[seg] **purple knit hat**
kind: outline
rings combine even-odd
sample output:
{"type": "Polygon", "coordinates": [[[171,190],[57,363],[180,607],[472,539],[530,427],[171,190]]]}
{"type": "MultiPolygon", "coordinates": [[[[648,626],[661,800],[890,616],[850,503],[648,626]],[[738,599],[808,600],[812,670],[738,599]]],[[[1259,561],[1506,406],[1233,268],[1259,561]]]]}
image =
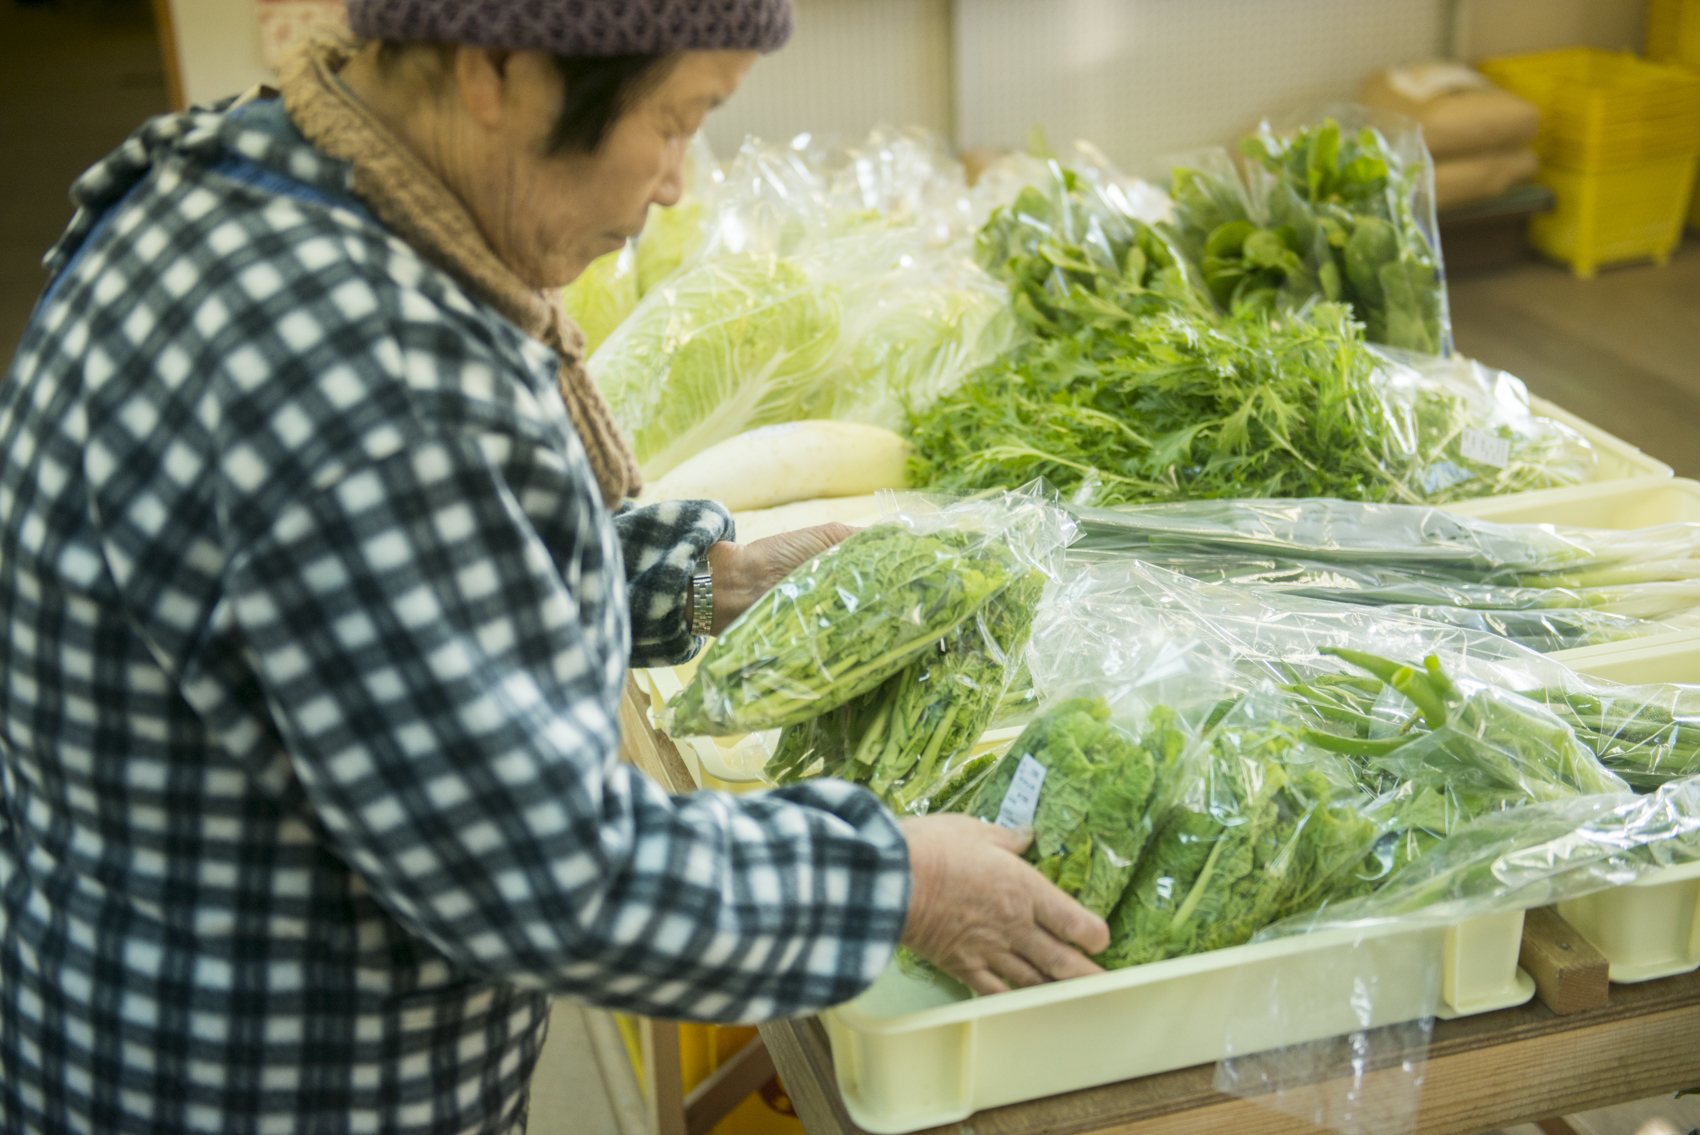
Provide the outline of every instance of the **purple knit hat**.
{"type": "Polygon", "coordinates": [[[791,0],[346,0],[352,32],[362,38],[468,44],[517,50],[540,50],[567,57],[596,57],[631,54],[663,54],[688,50],[776,50],[788,40],[792,26],[791,0]]]}

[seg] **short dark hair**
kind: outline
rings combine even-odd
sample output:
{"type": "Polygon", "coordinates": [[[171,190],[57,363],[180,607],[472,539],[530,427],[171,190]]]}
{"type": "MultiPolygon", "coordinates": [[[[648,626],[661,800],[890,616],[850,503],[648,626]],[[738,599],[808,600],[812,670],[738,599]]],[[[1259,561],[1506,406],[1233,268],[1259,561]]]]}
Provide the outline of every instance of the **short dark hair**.
{"type": "Polygon", "coordinates": [[[593,153],[601,147],[614,123],[643,97],[664,81],[676,62],[677,55],[635,54],[603,57],[556,57],[556,65],[565,85],[565,102],[550,139],[550,152],[593,153]]]}
{"type": "MultiPolygon", "coordinates": [[[[565,86],[565,98],[560,116],[550,134],[548,146],[551,153],[573,152],[589,154],[599,149],[617,120],[664,80],[677,61],[677,54],[631,54],[602,57],[555,57],[555,64],[565,86]]],[[[379,67],[387,71],[399,60],[408,45],[394,40],[379,43],[377,59],[379,67]]],[[[452,67],[454,45],[432,44],[445,71],[452,67]]]]}

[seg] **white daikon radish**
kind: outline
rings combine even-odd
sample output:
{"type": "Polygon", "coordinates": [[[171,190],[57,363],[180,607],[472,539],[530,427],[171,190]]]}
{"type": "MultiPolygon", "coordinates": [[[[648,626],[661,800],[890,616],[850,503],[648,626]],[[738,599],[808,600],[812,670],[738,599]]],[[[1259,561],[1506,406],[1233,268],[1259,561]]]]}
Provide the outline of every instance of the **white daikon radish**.
{"type": "Polygon", "coordinates": [[[707,449],[675,467],[644,493],[642,500],[716,500],[735,512],[770,508],[792,502],[858,496],[905,487],[909,443],[890,430],[864,424],[817,420],[773,425],[746,432],[707,449]]]}
{"type": "Polygon", "coordinates": [[[796,502],[765,510],[733,513],[738,543],[747,543],[773,535],[835,522],[862,528],[879,519],[881,512],[877,493],[863,496],[826,499],[796,502]]]}

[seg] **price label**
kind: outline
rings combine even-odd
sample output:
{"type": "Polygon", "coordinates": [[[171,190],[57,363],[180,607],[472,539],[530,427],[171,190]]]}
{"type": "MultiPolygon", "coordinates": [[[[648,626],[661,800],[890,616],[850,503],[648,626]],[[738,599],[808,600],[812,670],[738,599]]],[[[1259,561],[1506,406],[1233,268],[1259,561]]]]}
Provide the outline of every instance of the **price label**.
{"type": "Polygon", "coordinates": [[[1508,466],[1510,459],[1510,444],[1509,440],[1466,427],[1461,434],[1461,450],[1464,457],[1470,460],[1502,469],[1508,466]]]}
{"type": "Polygon", "coordinates": [[[996,823],[1011,830],[1031,825],[1036,809],[1048,769],[1029,755],[1023,755],[1010,786],[1002,802],[996,823]]]}

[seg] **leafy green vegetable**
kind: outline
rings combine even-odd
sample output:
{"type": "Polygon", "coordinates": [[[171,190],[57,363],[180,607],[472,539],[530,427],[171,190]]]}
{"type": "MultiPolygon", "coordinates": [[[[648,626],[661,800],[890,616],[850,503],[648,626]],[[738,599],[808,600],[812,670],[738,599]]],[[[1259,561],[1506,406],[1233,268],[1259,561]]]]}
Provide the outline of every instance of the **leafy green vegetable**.
{"type": "Polygon", "coordinates": [[[636,243],[636,284],[639,296],[645,295],[688,261],[702,248],[705,239],[706,225],[704,206],[700,200],[688,200],[670,208],[652,206],[644,228],[636,243]]]}
{"type": "Polygon", "coordinates": [[[1032,721],[981,787],[969,811],[987,821],[997,817],[1024,756],[1047,768],[1032,821],[1034,840],[1025,856],[1048,878],[1099,916],[1107,915],[1123,893],[1150,832],[1148,813],[1159,772],[1173,765],[1187,741],[1172,712],[1160,710],[1138,742],[1109,722],[1110,708],[1103,701],[1084,699],[1059,703],[1032,721]]]}
{"type": "Polygon", "coordinates": [[[831,376],[828,366],[837,348],[841,315],[837,289],[816,283],[805,269],[788,260],[741,253],[700,262],[648,297],[593,357],[590,369],[620,425],[629,432],[646,477],[658,477],[692,454],[756,426],[810,418],[831,376]]]}
{"type": "Polygon", "coordinates": [[[1013,553],[1001,541],[951,527],[923,535],[893,522],[864,529],[800,567],[737,619],[703,655],[692,683],[671,702],[669,731],[679,735],[744,733],[795,724],[826,713],[871,691],[972,618],[983,604],[1024,574],[1013,553]]]}
{"type": "Polygon", "coordinates": [[[1397,476],[1408,463],[1375,381],[1377,361],[1362,348],[1361,334],[1340,309],[1325,305],[1289,320],[1229,322],[1162,314],[1136,321],[1096,310],[1076,307],[1089,331],[1035,341],[1008,360],[982,369],[915,421],[910,432],[916,451],[911,480],[957,489],[978,489],[1045,477],[1068,493],[1090,475],[1101,481],[1099,496],[1106,503],[1165,499],[1334,496],[1352,499],[1415,499],[1416,493],[1397,476]]]}
{"type": "Polygon", "coordinates": [[[1026,641],[1045,576],[1032,571],[986,603],[976,619],[969,620],[872,691],[829,712],[785,728],[766,771],[769,779],[781,785],[816,776],[830,776],[867,784],[897,812],[926,812],[934,800],[946,800],[960,788],[954,777],[957,758],[971,749],[999,708],[1011,664],[1026,641]]]}
{"type": "MultiPolygon", "coordinates": [[[[1231,222],[1249,230],[1234,255],[1250,268],[1266,273],[1279,268],[1284,303],[1295,307],[1314,300],[1344,300],[1366,326],[1369,341],[1433,355],[1445,354],[1449,347],[1444,317],[1446,298],[1438,254],[1413,210],[1428,162],[1406,162],[1380,132],[1368,126],[1350,135],[1333,119],[1282,137],[1266,129],[1241,141],[1241,153],[1272,177],[1263,193],[1270,227],[1252,244],[1250,220],[1231,222]]],[[[1240,230],[1199,229],[1215,215],[1199,207],[1201,173],[1184,169],[1176,174],[1178,241],[1191,248],[1202,241],[1207,258],[1212,244],[1232,243],[1240,230]]],[[[1230,187],[1222,186],[1209,195],[1212,204],[1234,199],[1230,187]]],[[[1275,286],[1264,287],[1265,306],[1273,306],[1275,286]]]]}
{"type": "MultiPolygon", "coordinates": [[[[1312,757],[1301,758],[1301,742],[1290,728],[1277,722],[1243,722],[1232,714],[1207,736],[1202,799],[1186,794],[1166,813],[1125,894],[1110,916],[1111,946],[1095,959],[1107,968],[1117,968],[1241,944],[1272,921],[1312,907],[1353,886],[1356,871],[1381,835],[1377,824],[1360,809],[1361,800],[1312,757]]],[[[1176,775],[1197,775],[1181,764],[1176,775]]]]}

